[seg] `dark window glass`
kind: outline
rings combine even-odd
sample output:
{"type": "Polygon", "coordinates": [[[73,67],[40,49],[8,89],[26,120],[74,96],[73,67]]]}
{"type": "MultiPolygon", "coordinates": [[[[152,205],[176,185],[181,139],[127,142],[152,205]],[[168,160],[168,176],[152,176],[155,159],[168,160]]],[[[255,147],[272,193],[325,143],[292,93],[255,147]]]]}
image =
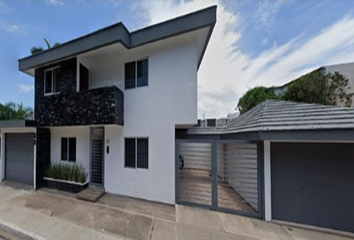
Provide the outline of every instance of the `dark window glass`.
{"type": "Polygon", "coordinates": [[[76,138],[69,138],[69,161],[74,162],[76,161],[76,138]]]}
{"type": "Polygon", "coordinates": [[[88,90],[89,88],[89,71],[86,67],[81,64],[80,65],[80,91],[88,90]]]}
{"type": "Polygon", "coordinates": [[[135,168],[135,161],[136,147],[136,143],[134,138],[126,138],[125,141],[125,167],[130,167],[135,168]]]}
{"type": "Polygon", "coordinates": [[[45,94],[52,93],[52,71],[46,71],[45,74],[45,94]]]}
{"type": "Polygon", "coordinates": [[[126,63],[125,66],[125,89],[128,89],[135,88],[135,81],[136,77],[135,64],[137,63],[133,62],[130,62],[132,63],[126,63]]]}
{"type": "Polygon", "coordinates": [[[216,125],[216,119],[208,119],[207,122],[207,126],[210,127],[215,127],[216,125]]]}
{"type": "Polygon", "coordinates": [[[60,68],[57,68],[53,70],[53,78],[54,90],[53,92],[55,93],[60,92],[60,80],[61,82],[60,68]]]}
{"type": "Polygon", "coordinates": [[[61,141],[61,160],[65,161],[69,160],[66,158],[68,157],[67,152],[68,148],[67,150],[68,145],[67,138],[62,138],[61,141]]]}
{"type": "Polygon", "coordinates": [[[137,139],[137,168],[141,168],[148,169],[148,139],[137,139]]]}
{"type": "Polygon", "coordinates": [[[148,60],[146,59],[147,60],[138,61],[137,64],[137,86],[139,87],[143,86],[147,86],[148,84],[148,60]]]}

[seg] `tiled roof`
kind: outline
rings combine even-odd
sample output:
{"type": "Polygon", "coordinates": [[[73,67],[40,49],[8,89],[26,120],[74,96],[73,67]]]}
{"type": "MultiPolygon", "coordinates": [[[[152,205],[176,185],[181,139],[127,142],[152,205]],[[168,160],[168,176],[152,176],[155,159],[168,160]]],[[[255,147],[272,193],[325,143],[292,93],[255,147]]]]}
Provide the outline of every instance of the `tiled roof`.
{"type": "Polygon", "coordinates": [[[207,134],[238,133],[251,132],[270,131],[293,130],[320,130],[327,129],[354,129],[354,108],[348,108],[333,106],[327,106],[316,104],[299,103],[283,101],[267,100],[239,117],[233,120],[226,126],[219,128],[194,128],[189,131],[189,133],[196,134],[207,134]]]}

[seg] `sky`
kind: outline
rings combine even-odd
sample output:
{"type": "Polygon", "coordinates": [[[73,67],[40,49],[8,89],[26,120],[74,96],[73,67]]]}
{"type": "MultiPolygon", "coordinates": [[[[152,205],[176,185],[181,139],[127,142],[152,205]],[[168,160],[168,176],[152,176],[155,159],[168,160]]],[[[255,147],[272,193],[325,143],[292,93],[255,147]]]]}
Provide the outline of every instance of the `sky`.
{"type": "Polygon", "coordinates": [[[183,0],[43,0],[0,0],[0,103],[12,101],[30,106],[34,106],[34,78],[18,71],[18,59],[30,55],[30,49],[34,46],[46,47],[43,38],[47,38],[52,44],[56,42],[62,43],[120,21],[131,31],[181,15],[214,5],[218,5],[217,22],[198,74],[198,115],[208,118],[225,116],[235,111],[238,99],[250,88],[257,86],[274,86],[283,84],[321,66],[341,63],[354,62],[354,0],[183,0]]]}

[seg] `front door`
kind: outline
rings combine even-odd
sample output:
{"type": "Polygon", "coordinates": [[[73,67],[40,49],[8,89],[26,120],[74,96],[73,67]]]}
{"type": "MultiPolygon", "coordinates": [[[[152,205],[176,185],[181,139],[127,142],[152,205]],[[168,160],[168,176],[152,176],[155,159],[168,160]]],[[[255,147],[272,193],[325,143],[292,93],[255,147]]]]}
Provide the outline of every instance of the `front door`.
{"type": "Polygon", "coordinates": [[[104,147],[104,128],[91,128],[91,135],[90,139],[91,143],[91,166],[90,183],[93,185],[103,186],[104,182],[103,183],[104,175],[103,173],[104,169],[104,153],[103,155],[104,147]]]}

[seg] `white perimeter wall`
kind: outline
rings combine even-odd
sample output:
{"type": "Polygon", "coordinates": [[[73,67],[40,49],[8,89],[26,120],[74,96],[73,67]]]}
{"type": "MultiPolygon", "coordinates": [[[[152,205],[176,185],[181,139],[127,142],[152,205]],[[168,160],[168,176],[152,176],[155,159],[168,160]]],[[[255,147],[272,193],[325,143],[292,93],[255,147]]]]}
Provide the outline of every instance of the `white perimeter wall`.
{"type": "Polygon", "coordinates": [[[76,138],[76,164],[83,166],[89,173],[89,146],[90,132],[89,127],[58,127],[50,129],[51,133],[51,163],[66,163],[73,164],[65,161],[61,162],[61,138],[63,137],[72,138],[76,138]]]}
{"type": "MultiPolygon", "coordinates": [[[[130,50],[119,49],[117,54],[107,54],[97,58],[88,55],[80,57],[78,61],[83,62],[90,72],[90,88],[117,85],[124,93],[124,127],[112,126],[105,126],[106,145],[110,146],[110,153],[105,152],[105,188],[108,192],[168,203],[175,203],[175,125],[192,125],[197,123],[197,65],[198,61],[197,54],[196,35],[188,34],[130,50]],[[124,168],[124,141],[125,137],[149,137],[149,170],[124,168]],[[147,57],[149,61],[149,86],[134,89],[124,90],[124,63],[147,57]]],[[[52,155],[60,154],[53,151],[52,155]]],[[[55,135],[51,134],[53,139],[55,135]]]]}

